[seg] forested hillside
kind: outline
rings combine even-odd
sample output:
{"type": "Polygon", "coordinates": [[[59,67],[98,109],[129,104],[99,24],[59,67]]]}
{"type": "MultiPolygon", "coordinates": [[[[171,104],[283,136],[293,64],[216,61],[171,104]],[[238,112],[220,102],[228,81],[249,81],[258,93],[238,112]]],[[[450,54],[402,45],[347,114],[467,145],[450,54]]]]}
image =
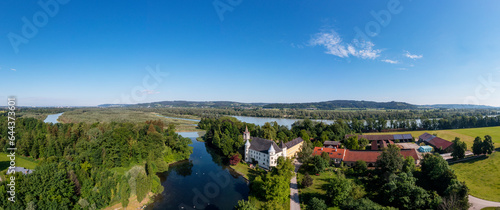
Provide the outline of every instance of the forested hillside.
{"type": "MultiPolygon", "coordinates": [[[[92,209],[105,207],[111,204],[121,202],[123,206],[127,206],[130,195],[137,195],[137,200],[143,200],[148,192],[158,193],[164,191],[156,172],[168,170],[168,163],[189,158],[193,149],[187,145],[192,141],[188,138],[184,138],[175,133],[175,127],[171,125],[167,126],[160,121],[148,121],[144,123],[101,123],[87,124],[83,123],[75,124],[48,124],[33,118],[17,118],[16,123],[16,138],[17,156],[29,156],[40,161],[32,174],[24,175],[20,173],[16,174],[16,203],[7,200],[7,181],[0,182],[0,206],[13,209],[92,209]]],[[[0,117],[0,148],[7,153],[7,117],[0,117]]]]}

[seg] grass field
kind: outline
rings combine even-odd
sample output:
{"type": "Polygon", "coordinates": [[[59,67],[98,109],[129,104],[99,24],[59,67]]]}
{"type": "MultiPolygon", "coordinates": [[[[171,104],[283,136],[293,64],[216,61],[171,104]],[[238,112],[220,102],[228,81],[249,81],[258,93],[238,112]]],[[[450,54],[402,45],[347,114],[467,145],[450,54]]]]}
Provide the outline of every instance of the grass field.
{"type": "Polygon", "coordinates": [[[162,120],[165,124],[174,123],[178,131],[199,131],[199,129],[196,129],[196,122],[191,121],[187,120],[167,118],[163,117],[155,116],[158,114],[151,112],[136,110],[132,110],[120,108],[85,108],[81,109],[77,109],[70,111],[64,112],[64,114],[60,116],[58,120],[63,123],[78,123],[82,122],[86,123],[105,122],[131,122],[133,123],[144,122],[148,120],[162,120]]]}
{"type": "MultiPolygon", "coordinates": [[[[470,194],[482,199],[500,202],[500,154],[497,152],[487,158],[478,160],[451,165],[460,181],[465,181],[470,190],[470,194]]],[[[461,138],[461,140],[466,142],[468,149],[471,150],[474,138],[479,135],[484,140],[484,135],[489,135],[491,136],[496,148],[500,147],[500,127],[495,127],[474,128],[464,129],[442,130],[420,131],[397,132],[391,133],[379,133],[382,134],[393,134],[410,133],[416,138],[426,132],[432,134],[436,133],[439,137],[450,141],[457,137],[461,138]]]]}
{"type": "MultiPolygon", "coordinates": [[[[306,209],[306,205],[309,200],[313,198],[311,197],[316,197],[326,201],[329,199],[326,196],[325,185],[328,184],[330,178],[336,176],[335,172],[333,172],[333,170],[326,171],[319,174],[319,176],[314,175],[310,175],[313,179],[313,185],[312,185],[307,188],[301,188],[300,184],[302,180],[305,175],[303,171],[303,168],[299,169],[299,173],[297,175],[297,182],[299,185],[299,197],[302,209],[306,209]]],[[[330,210],[338,209],[339,208],[332,207],[327,208],[330,210]]]]}
{"type": "Polygon", "coordinates": [[[421,135],[426,132],[432,134],[437,134],[437,136],[446,140],[451,141],[455,139],[455,137],[459,137],[462,141],[466,142],[468,149],[472,148],[473,141],[475,137],[480,136],[484,140],[484,135],[491,135],[492,139],[495,144],[495,147],[500,147],[500,126],[495,127],[473,128],[463,129],[441,130],[434,130],[412,131],[397,132],[379,133],[365,133],[368,134],[378,134],[382,135],[387,134],[397,134],[410,133],[416,140],[421,135]]]}
{"type": "MultiPolygon", "coordinates": [[[[33,161],[28,158],[23,157],[19,155],[16,155],[15,163],[16,161],[16,166],[21,167],[27,168],[29,169],[33,169],[37,166],[37,162],[33,161]]],[[[7,153],[0,152],[0,176],[2,179],[3,181],[4,175],[7,171],[7,170],[10,165],[10,160],[8,156],[7,158],[7,153]]]]}
{"type": "Polygon", "coordinates": [[[455,172],[457,176],[460,181],[465,181],[470,190],[470,194],[479,198],[492,201],[500,202],[500,152],[495,152],[487,158],[468,162],[458,163],[451,165],[451,167],[455,172]]]}
{"type": "Polygon", "coordinates": [[[243,175],[245,179],[249,180],[248,173],[249,175],[249,170],[251,170],[248,165],[242,163],[238,163],[236,166],[232,166],[232,164],[230,167],[239,173],[243,175]]]}

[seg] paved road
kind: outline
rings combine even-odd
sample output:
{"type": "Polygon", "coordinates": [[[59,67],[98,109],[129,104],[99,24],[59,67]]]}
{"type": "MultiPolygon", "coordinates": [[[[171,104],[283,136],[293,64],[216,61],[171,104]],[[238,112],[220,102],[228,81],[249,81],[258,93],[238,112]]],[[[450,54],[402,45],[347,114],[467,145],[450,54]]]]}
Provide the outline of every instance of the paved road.
{"type": "Polygon", "coordinates": [[[470,210],[479,210],[486,207],[500,207],[500,202],[494,202],[481,199],[477,198],[473,196],[469,195],[469,203],[473,204],[472,205],[469,209],[470,210]]]}
{"type": "Polygon", "coordinates": [[[295,166],[295,171],[294,175],[291,180],[290,187],[290,196],[291,194],[290,201],[290,209],[293,210],[300,210],[300,204],[298,191],[298,187],[296,173],[298,170],[301,164],[295,158],[293,162],[293,163],[295,166]]]}

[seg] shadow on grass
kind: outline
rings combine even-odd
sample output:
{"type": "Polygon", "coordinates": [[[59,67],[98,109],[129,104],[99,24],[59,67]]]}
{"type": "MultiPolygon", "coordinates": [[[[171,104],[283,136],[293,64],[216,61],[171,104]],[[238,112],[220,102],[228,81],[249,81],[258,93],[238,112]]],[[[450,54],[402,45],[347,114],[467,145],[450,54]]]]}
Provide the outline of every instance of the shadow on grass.
{"type": "Polygon", "coordinates": [[[0,164],[0,171],[2,171],[6,169],[10,166],[10,162],[8,161],[1,161],[0,164]]]}
{"type": "Polygon", "coordinates": [[[458,162],[449,163],[449,165],[457,164],[459,163],[468,164],[472,164],[476,162],[484,160],[489,158],[489,156],[485,155],[484,156],[476,158],[469,160],[462,161],[458,162]]]}

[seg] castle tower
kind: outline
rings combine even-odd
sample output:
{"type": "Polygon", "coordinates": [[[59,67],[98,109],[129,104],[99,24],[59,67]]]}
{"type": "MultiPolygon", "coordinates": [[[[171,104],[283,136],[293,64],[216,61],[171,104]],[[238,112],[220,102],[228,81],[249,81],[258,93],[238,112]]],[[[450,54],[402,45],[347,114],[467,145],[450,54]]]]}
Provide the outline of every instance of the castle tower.
{"type": "Polygon", "coordinates": [[[280,142],[280,147],[282,150],[282,156],[286,158],[287,156],[287,146],[284,144],[282,140],[280,142]]]}
{"type": "Polygon", "coordinates": [[[248,128],[246,125],[245,132],[243,134],[243,139],[246,140],[250,140],[250,131],[249,133],[248,128]]]}
{"type": "Polygon", "coordinates": [[[249,149],[251,145],[249,140],[246,140],[245,147],[245,160],[246,162],[250,162],[249,151],[249,149]]]}

